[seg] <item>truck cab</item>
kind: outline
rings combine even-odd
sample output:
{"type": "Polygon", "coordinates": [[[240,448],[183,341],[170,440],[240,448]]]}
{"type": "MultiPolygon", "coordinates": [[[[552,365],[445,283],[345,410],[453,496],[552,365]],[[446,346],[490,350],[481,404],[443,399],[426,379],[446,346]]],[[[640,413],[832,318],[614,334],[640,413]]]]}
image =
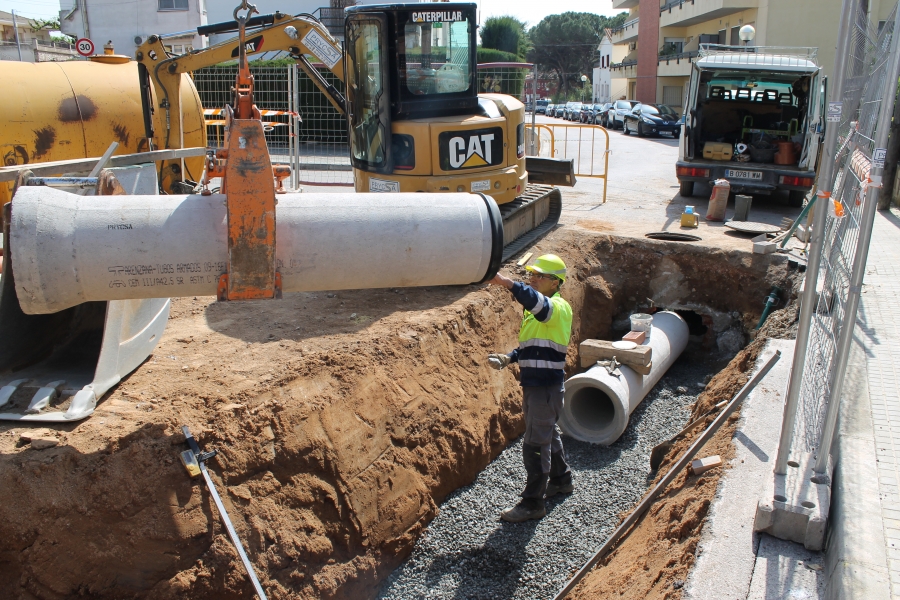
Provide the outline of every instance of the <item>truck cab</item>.
{"type": "Polygon", "coordinates": [[[681,132],[676,172],[682,196],[692,196],[695,182],[710,184],[719,179],[729,180],[732,192],[756,195],[769,195],[779,190],[788,190],[791,205],[800,206],[815,180],[815,168],[824,127],[821,68],[816,64],[816,48],[741,47],[701,44],[700,58],[693,63],[691,77],[684,108],[685,124],[681,132]]]}

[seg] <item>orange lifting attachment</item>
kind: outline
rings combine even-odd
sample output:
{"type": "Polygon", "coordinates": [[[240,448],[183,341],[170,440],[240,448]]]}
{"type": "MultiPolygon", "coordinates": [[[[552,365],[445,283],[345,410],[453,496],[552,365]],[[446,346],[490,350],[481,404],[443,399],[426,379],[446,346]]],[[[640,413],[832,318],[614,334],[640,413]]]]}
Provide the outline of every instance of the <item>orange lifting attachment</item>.
{"type": "Polygon", "coordinates": [[[260,112],[252,99],[254,79],[249,70],[245,42],[245,24],[251,15],[258,12],[255,6],[244,1],[233,12],[239,27],[239,68],[234,87],[233,106],[225,106],[225,151],[208,152],[202,193],[209,194],[208,183],[212,177],[222,177],[221,193],[226,195],[228,239],[227,273],[220,275],[217,291],[219,301],[281,298],[281,275],[275,270],[276,196],[276,178],[279,191],[283,193],[282,180],[290,174],[281,166],[273,170],[264,135],[260,112]],[[244,17],[237,16],[240,10],[246,10],[244,17]]]}

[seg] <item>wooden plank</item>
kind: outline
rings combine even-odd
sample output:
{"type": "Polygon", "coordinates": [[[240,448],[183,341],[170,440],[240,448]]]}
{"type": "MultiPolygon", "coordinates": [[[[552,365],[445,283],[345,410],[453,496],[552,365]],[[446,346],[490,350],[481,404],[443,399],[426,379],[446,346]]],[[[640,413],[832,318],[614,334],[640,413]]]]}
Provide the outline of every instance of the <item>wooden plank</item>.
{"type": "Polygon", "coordinates": [[[649,369],[652,360],[652,348],[644,344],[628,350],[614,348],[611,341],[587,339],[583,341],[579,346],[581,365],[585,369],[600,360],[608,360],[615,356],[618,362],[633,368],[641,368],[641,374],[647,374],[649,370],[645,373],[644,370],[649,369]]]}
{"type": "MultiPolygon", "coordinates": [[[[67,173],[88,172],[96,165],[100,157],[36,163],[4,167],[0,167],[0,182],[15,181],[21,171],[29,170],[33,172],[35,176],[43,176],[67,173]]],[[[204,156],[207,148],[197,147],[193,148],[159,150],[149,152],[112,156],[107,163],[107,167],[117,167],[130,166],[159,161],[204,156]]]]}

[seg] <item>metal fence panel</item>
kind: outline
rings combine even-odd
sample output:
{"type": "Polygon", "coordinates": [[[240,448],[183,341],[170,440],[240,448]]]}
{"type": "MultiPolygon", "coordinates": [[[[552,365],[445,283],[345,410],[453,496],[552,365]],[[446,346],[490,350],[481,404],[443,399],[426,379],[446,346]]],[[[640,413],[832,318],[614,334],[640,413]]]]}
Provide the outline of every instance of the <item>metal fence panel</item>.
{"type": "MultiPolygon", "coordinates": [[[[851,290],[851,273],[855,262],[868,247],[859,236],[864,225],[862,219],[866,201],[875,201],[875,194],[867,194],[876,136],[876,124],[882,111],[891,111],[896,81],[890,81],[889,69],[896,8],[880,33],[868,19],[864,8],[857,3],[854,14],[841,94],[842,116],[840,123],[828,123],[832,127],[838,127],[838,146],[835,155],[821,160],[833,160],[835,165],[831,199],[819,198],[823,202],[833,202],[826,226],[817,283],[817,302],[811,314],[810,333],[799,398],[798,421],[793,438],[794,451],[827,453],[829,449],[819,449],[822,443],[829,444],[829,440],[822,440],[826,412],[830,402],[839,400],[833,394],[836,377],[835,367],[840,348],[838,343],[844,328],[855,326],[855,306],[848,310],[848,299],[855,290],[851,290]]],[[[807,274],[807,284],[816,279],[807,274]]]]}

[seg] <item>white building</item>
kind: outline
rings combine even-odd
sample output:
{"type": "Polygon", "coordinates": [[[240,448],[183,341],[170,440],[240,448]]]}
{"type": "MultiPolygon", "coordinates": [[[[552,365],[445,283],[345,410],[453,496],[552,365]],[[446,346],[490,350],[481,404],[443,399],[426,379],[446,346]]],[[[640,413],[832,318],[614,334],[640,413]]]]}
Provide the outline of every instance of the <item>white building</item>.
{"type": "Polygon", "coordinates": [[[627,53],[625,49],[612,43],[610,29],[605,29],[598,49],[599,57],[593,70],[593,103],[599,103],[610,102],[624,94],[624,88],[620,86],[614,86],[615,82],[612,78],[611,65],[621,62],[627,53]],[[613,89],[618,87],[623,89],[613,89]]]}
{"type": "MultiPolygon", "coordinates": [[[[191,49],[208,46],[205,38],[196,34],[196,28],[207,23],[206,0],[141,0],[119,3],[100,0],[60,0],[60,23],[62,32],[80,38],[89,38],[94,44],[96,53],[102,53],[104,44],[112,40],[116,54],[134,56],[137,47],[153,34],[163,35],[181,33],[165,40],[165,44],[175,53],[182,53],[191,49]]],[[[213,0],[218,4],[226,4],[221,0],[213,0]]]]}

